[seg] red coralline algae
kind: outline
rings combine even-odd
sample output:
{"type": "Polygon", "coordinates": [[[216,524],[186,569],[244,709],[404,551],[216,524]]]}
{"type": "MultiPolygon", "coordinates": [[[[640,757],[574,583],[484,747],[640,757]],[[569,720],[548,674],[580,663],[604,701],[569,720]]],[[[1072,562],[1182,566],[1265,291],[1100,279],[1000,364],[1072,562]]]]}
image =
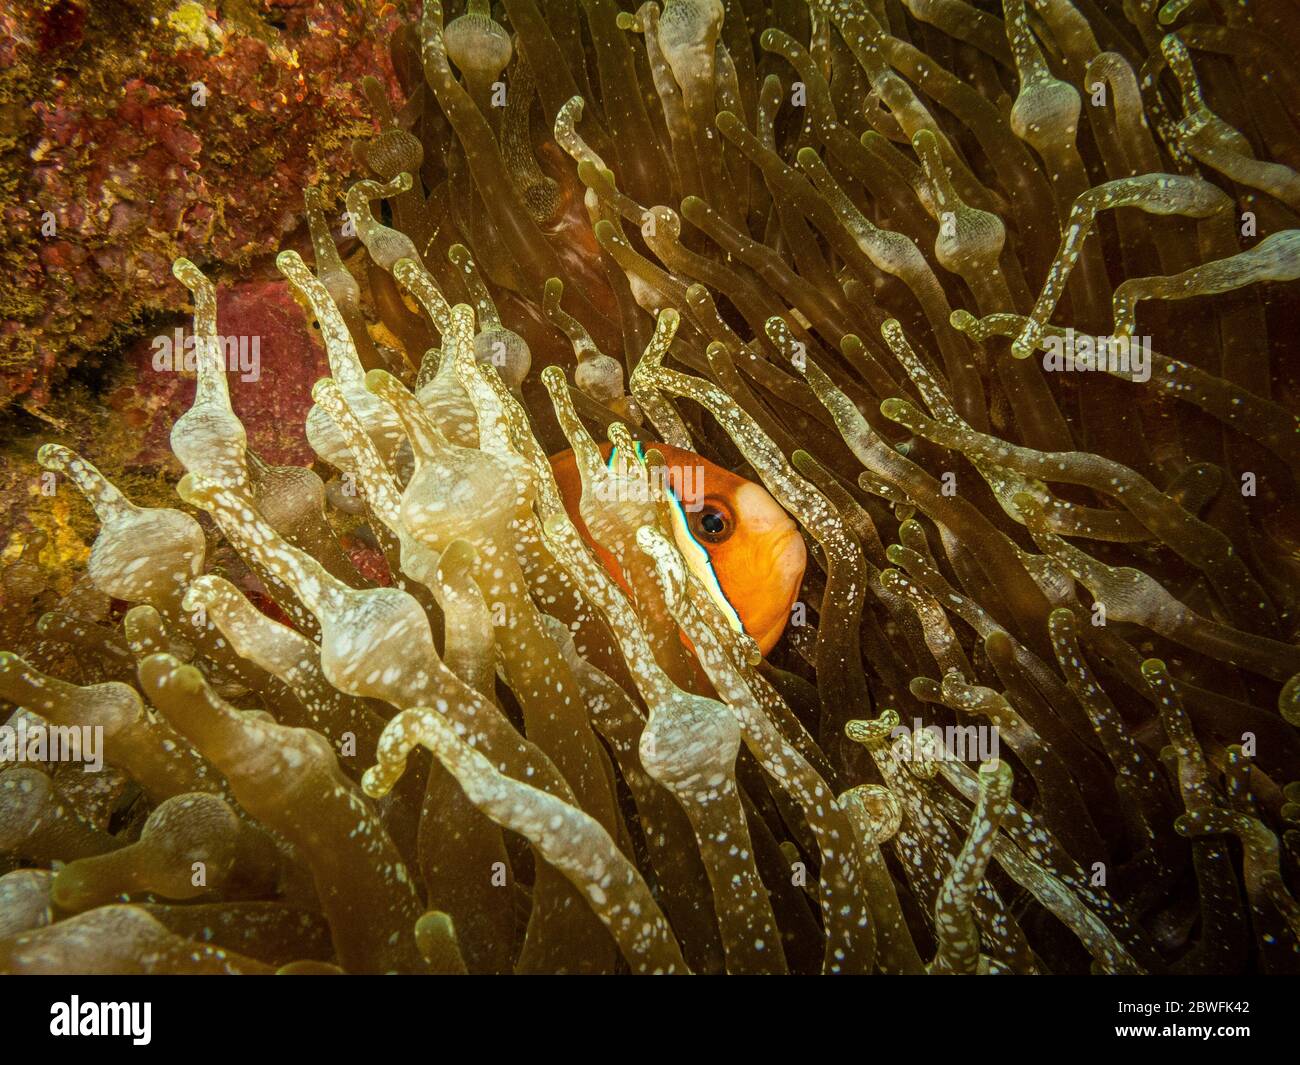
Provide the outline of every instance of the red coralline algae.
{"type": "Polygon", "coordinates": [[[220,13],[192,2],[135,4],[132,20],[116,21],[108,8],[62,2],[54,6],[28,1],[0,11],[0,265],[8,280],[0,302],[0,406],[16,401],[35,411],[49,402],[51,386],[92,350],[130,337],[133,323],[148,315],[182,309],[169,275],[171,261],[185,250],[203,246],[208,268],[241,267],[276,250],[302,219],[302,188],[338,180],[354,170],[350,141],[374,129],[358,84],[364,75],[392,78],[380,31],[393,19],[392,11],[334,0],[310,5],[272,3],[220,13]]]}
{"type": "MultiPolygon", "coordinates": [[[[323,345],[283,281],[249,281],[218,289],[217,303],[223,331],[233,351],[243,350],[245,370],[234,357],[229,362],[236,367],[227,374],[234,410],[247,427],[250,448],[273,465],[310,465],[314,457],[300,430],[311,403],[311,386],[329,371],[323,345]]],[[[120,457],[130,467],[161,465],[175,469],[168,445],[169,425],[194,402],[195,371],[171,368],[178,337],[193,343],[193,331],[188,321],[180,319],[135,342],[124,355],[129,370],[108,400],[127,419],[147,427],[137,453],[120,457]]]]}

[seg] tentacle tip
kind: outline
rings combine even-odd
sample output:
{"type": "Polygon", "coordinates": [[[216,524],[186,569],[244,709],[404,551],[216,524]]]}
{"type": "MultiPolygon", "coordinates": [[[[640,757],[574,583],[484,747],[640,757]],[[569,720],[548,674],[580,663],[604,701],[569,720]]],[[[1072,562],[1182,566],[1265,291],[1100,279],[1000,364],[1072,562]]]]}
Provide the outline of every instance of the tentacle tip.
{"type": "Polygon", "coordinates": [[[380,767],[376,766],[368,769],[364,772],[361,782],[362,789],[367,796],[373,799],[380,799],[387,795],[392,789],[394,783],[388,777],[388,772],[381,772],[380,767]]]}
{"type": "Polygon", "coordinates": [[[39,448],[37,454],[37,460],[40,465],[47,470],[56,471],[65,469],[73,454],[65,446],[54,443],[46,443],[39,448]]]}

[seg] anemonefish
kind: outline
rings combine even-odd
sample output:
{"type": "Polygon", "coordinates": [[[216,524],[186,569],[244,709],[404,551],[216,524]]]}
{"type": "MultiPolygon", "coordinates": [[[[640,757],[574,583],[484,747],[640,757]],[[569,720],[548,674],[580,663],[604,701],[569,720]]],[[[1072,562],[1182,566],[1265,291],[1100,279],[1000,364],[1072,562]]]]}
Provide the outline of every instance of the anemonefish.
{"type": "MultiPolygon", "coordinates": [[[[672,492],[673,537],[685,560],[735,630],[750,634],[765,655],[779,641],[800,586],[806,563],[805,544],[793,520],[761,485],[744,479],[691,452],[658,443],[648,445],[662,454],[667,464],[666,480],[672,492]]],[[[581,479],[573,452],[565,451],[550,460],[567,511],[578,530],[615,580],[624,585],[623,573],[614,557],[593,541],[580,514],[581,479]]],[[[608,466],[620,460],[616,448],[607,443],[601,447],[608,466]]],[[[637,443],[638,452],[644,455],[644,445],[637,443]]]]}

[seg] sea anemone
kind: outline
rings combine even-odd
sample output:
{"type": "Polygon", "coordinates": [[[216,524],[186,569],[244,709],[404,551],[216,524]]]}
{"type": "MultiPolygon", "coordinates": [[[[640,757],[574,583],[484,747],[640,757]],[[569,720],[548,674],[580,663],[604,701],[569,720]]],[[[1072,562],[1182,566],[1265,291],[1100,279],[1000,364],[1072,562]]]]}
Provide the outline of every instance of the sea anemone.
{"type": "MultiPolygon", "coordinates": [[[[0,741],[0,972],[1278,973],[1300,971],[1300,666],[1295,475],[1300,443],[1286,358],[1300,279],[1300,87],[1268,4],[1076,0],[775,0],[667,0],[626,11],[612,0],[471,0],[462,14],[429,0],[390,43],[404,101],[366,83],[379,131],[354,153],[369,173],[349,188],[343,252],[314,189],[305,200],[316,269],[289,250],[276,263],[318,326],[330,362],[304,426],[315,466],[273,466],[252,451],[230,401],[213,284],[185,258],[173,272],[193,296],[198,387],[169,437],[184,473],[175,508],[137,506],[82,455],[47,442],[39,463],[86,495],[101,523],[85,571],[109,612],[70,599],[0,663],[0,695],[17,706],[0,741]],[[810,560],[782,639],[765,655],[676,535],[667,449],[690,452],[761,484],[797,523],[810,560]],[[17,736],[102,738],[102,774],[16,743],[17,736]],[[569,449],[582,484],[579,513],[565,505],[550,456],[569,449]]],[[[39,545],[3,573],[11,593],[39,572],[39,545]]]]}

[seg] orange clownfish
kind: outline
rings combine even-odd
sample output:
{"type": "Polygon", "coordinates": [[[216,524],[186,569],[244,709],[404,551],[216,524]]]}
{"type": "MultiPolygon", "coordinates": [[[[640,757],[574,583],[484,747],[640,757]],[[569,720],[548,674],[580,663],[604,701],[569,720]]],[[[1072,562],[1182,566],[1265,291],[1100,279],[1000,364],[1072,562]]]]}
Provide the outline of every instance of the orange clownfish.
{"type": "MultiPolygon", "coordinates": [[[[795,523],[763,486],[738,476],[689,451],[657,443],[648,445],[663,454],[673,499],[673,537],[686,562],[736,630],[750,634],[765,655],[779,641],[800,586],[806,563],[806,548],[795,523]]],[[[552,467],[568,514],[614,579],[624,584],[621,568],[610,553],[594,543],[580,514],[581,478],[572,450],[551,457],[552,467]]],[[[616,461],[616,449],[611,443],[600,446],[608,466],[616,461]]],[[[636,443],[638,454],[644,457],[643,444],[636,443]]]]}

